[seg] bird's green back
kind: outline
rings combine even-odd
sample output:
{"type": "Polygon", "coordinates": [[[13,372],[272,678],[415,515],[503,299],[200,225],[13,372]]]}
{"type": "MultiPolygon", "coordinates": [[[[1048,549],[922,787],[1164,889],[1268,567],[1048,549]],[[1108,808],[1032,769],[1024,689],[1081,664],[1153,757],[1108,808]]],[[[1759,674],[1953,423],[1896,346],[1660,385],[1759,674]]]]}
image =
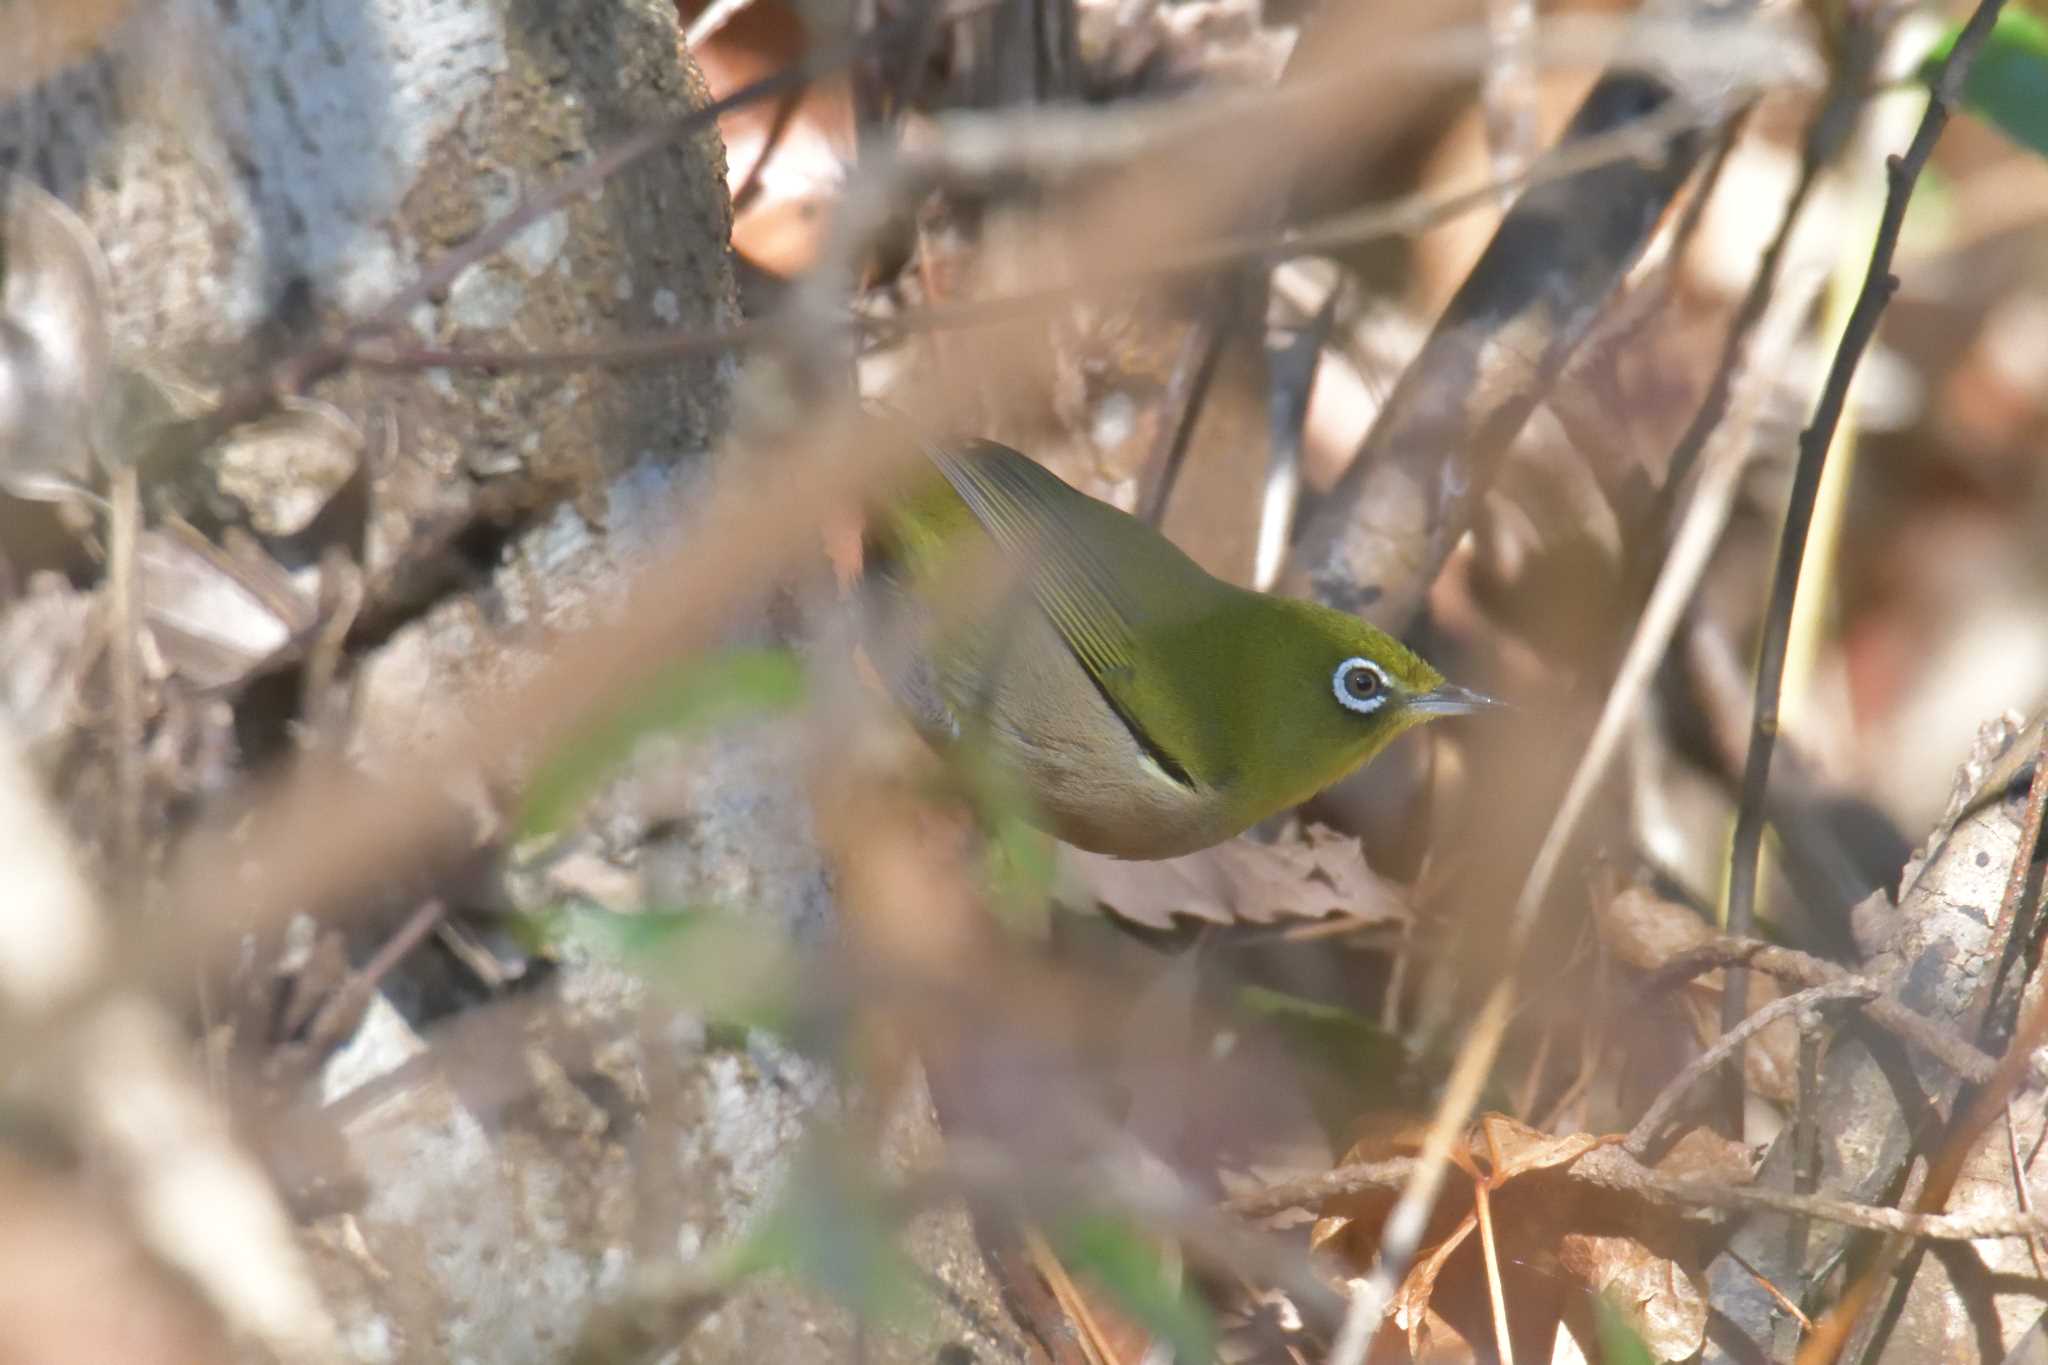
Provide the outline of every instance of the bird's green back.
{"type": "MultiPolygon", "coordinates": [[[[882,550],[919,577],[943,575],[956,552],[984,534],[1028,585],[1031,602],[1045,614],[1103,697],[1171,776],[1225,806],[1234,823],[1248,824],[1297,803],[1357,767],[1425,716],[1399,704],[1442,683],[1437,671],[1389,636],[1348,615],[1308,602],[1252,593],[1214,578],[1152,527],[1072,488],[1020,453],[990,442],[973,442],[932,456],[940,474],[894,506],[881,539],[882,550]],[[1372,660],[1391,682],[1387,704],[1368,715],[1345,707],[1332,692],[1332,675],[1353,657],[1372,660]]],[[[1001,658],[986,641],[978,646],[991,661],[1001,658]]]]}

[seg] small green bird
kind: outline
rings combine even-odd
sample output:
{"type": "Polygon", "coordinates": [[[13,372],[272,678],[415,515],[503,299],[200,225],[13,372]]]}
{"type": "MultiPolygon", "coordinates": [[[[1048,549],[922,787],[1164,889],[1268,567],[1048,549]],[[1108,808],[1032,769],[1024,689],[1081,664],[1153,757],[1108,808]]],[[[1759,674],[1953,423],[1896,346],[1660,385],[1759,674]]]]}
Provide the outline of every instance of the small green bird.
{"type": "Polygon", "coordinates": [[[1221,842],[1299,803],[1373,758],[1400,734],[1430,719],[1499,705],[1451,684],[1397,640],[1351,616],[1311,602],[1248,592],[1211,576],[1150,526],[1071,487],[1021,453],[993,442],[974,441],[929,454],[938,471],[873,520],[864,551],[864,584],[886,621],[920,632],[915,647],[879,651],[874,662],[924,736],[941,746],[980,726],[997,759],[1022,780],[1044,829],[1081,848],[1132,860],[1174,857],[1221,842]],[[949,618],[932,602],[973,573],[986,577],[990,551],[1014,583],[973,619],[949,618]]]}

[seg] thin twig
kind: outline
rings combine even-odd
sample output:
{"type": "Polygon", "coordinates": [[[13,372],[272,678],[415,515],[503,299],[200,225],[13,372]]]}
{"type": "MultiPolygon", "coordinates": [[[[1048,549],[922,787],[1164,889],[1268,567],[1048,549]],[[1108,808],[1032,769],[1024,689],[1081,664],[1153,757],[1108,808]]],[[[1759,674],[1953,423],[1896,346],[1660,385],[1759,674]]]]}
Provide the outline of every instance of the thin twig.
{"type": "MultiPolygon", "coordinates": [[[[1645,980],[1636,998],[1646,999],[1705,972],[1734,965],[1745,965],[1806,987],[1863,980],[1838,965],[1803,952],[1762,942],[1721,936],[1689,949],[1662,965],[1645,980]]],[[[1956,1033],[1907,1006],[1890,994],[1877,994],[1867,1002],[1862,1013],[1872,1023],[1935,1058],[1966,1079],[1980,1083],[1991,1078],[1998,1059],[1974,1047],[1956,1033]]]]}
{"type": "Polygon", "coordinates": [[[1833,163],[1855,121],[1842,117],[1843,110],[1861,109],[1864,99],[1861,80],[1839,67],[1828,96],[1807,127],[1798,175],[1778,219],[1777,226],[1727,330],[1712,378],[1690,423],[1674,447],[1659,496],[1653,526],[1667,524],[1678,497],[1708,439],[1724,417],[1739,374],[1744,370],[1751,335],[1762,317],[1781,275],[1785,253],[1823,170],[1833,163]]]}
{"type": "Polygon", "coordinates": [[[1624,1147],[1633,1156],[1642,1160],[1678,1104],[1701,1078],[1740,1052],[1745,1041],[1778,1020],[1825,1002],[1841,1000],[1868,1000],[1878,995],[1878,988],[1868,981],[1850,980],[1817,985],[1774,1000],[1745,1018],[1734,1029],[1728,1030],[1666,1084],[1630,1132],[1624,1147]]]}
{"type": "Polygon", "coordinates": [[[423,902],[388,940],[383,943],[362,968],[351,973],[320,1005],[303,1031],[308,1053],[322,1056],[328,1048],[341,1042],[360,1016],[382,980],[440,924],[446,912],[446,903],[438,897],[423,902]]]}
{"type": "Polygon", "coordinates": [[[1513,1012],[1514,998],[1513,977],[1504,974],[1495,984],[1472,1023],[1406,1183],[1383,1228],[1379,1260],[1367,1282],[1381,1312],[1390,1303],[1419,1246],[1449,1164],[1449,1157],[1477,1104],[1513,1012]]]}
{"type": "Polygon", "coordinates": [[[1245,1218],[1261,1218],[1296,1208],[1318,1209],[1331,1199],[1366,1191],[1391,1191],[1399,1189],[1412,1172],[1414,1157],[1401,1156],[1373,1162],[1350,1163],[1316,1175],[1280,1181],[1226,1198],[1221,1205],[1226,1211],[1245,1218]]]}
{"type": "Polygon", "coordinates": [[[1143,465],[1151,484],[1136,514],[1154,527],[1161,522],[1229,335],[1241,317],[1243,281],[1233,275],[1214,282],[1185,335],[1162,402],[1165,419],[1154,448],[1143,465]]]}
{"type": "MultiPolygon", "coordinates": [[[[1564,1178],[1572,1183],[1683,1207],[1798,1215],[1853,1228],[1934,1241],[1965,1241],[1996,1237],[2024,1237],[2048,1231],[2048,1225],[2037,1217],[2007,1213],[1956,1215],[1918,1213],[1818,1196],[1806,1196],[1755,1186],[1684,1179],[1654,1170],[1613,1144],[1597,1147],[1567,1165],[1549,1168],[1542,1176],[1564,1178]]],[[[1222,1207],[1237,1214],[1262,1215],[1297,1207],[1316,1209],[1329,1199],[1368,1193],[1391,1194],[1410,1183],[1421,1156],[1342,1166],[1312,1178],[1280,1183],[1230,1199],[1222,1207]]]]}
{"type": "MultiPolygon", "coordinates": [[[[1626,729],[1636,715],[1680,621],[1684,618],[1732,508],[1735,493],[1751,453],[1746,422],[1725,424],[1717,434],[1717,453],[1694,495],[1628,647],[1593,734],[1519,892],[1506,928],[1511,961],[1532,935],[1566,853],[1606,774],[1626,729]]],[[[1440,1172],[1424,1166],[1425,1178],[1405,1193],[1382,1248],[1382,1267],[1407,1259],[1395,1256],[1394,1236],[1418,1232],[1435,1197],[1440,1172]]],[[[1514,981],[1505,975],[1492,989],[1478,1018],[1503,1023],[1512,1011],[1514,981]]],[[[1470,1110],[1450,1114],[1448,1090],[1431,1131],[1432,1140],[1461,1128],[1470,1110]]],[[[1795,310],[1784,306],[1773,321],[1774,337],[1797,324],[1795,310]]],[[[1490,1049],[1499,1045],[1498,1031],[1487,1041],[1476,1025],[1466,1048],[1478,1040],[1490,1049]]],[[[1758,402],[1761,386],[1753,382],[1745,404],[1758,402]]],[[[1492,1063],[1490,1050],[1478,1062],[1481,1073],[1492,1063]]],[[[1381,1284],[1392,1294],[1383,1268],[1381,1284]]]]}
{"type": "MultiPolygon", "coordinates": [[[[1730,927],[1735,928],[1736,889],[1742,890],[1744,923],[1751,920],[1763,815],[1763,792],[1777,724],[1777,704],[1789,635],[1792,601],[1825,457],[1843,410],[1854,371],[1898,282],[1890,272],[1908,202],[1968,75],[2003,6],[2003,0],[1981,0],[1956,40],[1934,84],[1926,109],[1906,153],[1887,161],[1888,191],[1868,271],[1838,347],[1812,426],[1803,434],[1760,657],[1756,715],[1731,868],[1730,927]]],[[[2038,1005],[1931,1169],[1919,1202],[1922,1210],[1944,1205],[1971,1146],[2019,1081],[2033,1047],[2048,1030],[2048,1007],[2038,1005]]],[[[1901,1249],[1888,1243],[1816,1328],[1799,1357],[1801,1365],[1826,1365],[1836,1359],[1863,1311],[1896,1264],[1901,1249]]],[[[2036,788],[2048,777],[2048,763],[2036,770],[2036,788]]],[[[2018,857],[2031,858],[2031,846],[2021,847],[2018,857]]]]}
{"type": "MultiPolygon", "coordinates": [[[[108,646],[112,678],[113,756],[116,786],[113,839],[116,887],[123,902],[138,901],[147,883],[143,864],[144,774],[139,583],[137,555],[143,525],[137,471],[127,463],[112,472],[108,541],[108,646]]],[[[131,913],[142,908],[138,902],[122,906],[131,913]]]]}
{"type": "MultiPolygon", "coordinates": [[[[598,191],[616,175],[666,145],[714,126],[722,115],[758,101],[802,90],[821,76],[842,67],[914,19],[892,20],[847,41],[807,52],[801,60],[700,107],[631,134],[554,181],[525,196],[512,210],[428,265],[417,278],[339,336],[320,338],[227,393],[205,416],[181,427],[175,438],[151,454],[151,462],[171,462],[208,445],[236,427],[272,411],[279,402],[346,368],[369,342],[405,327],[416,309],[446,292],[464,271],[496,254],[530,226],[583,196],[598,191]]],[[[970,0],[969,7],[954,14],[959,18],[985,7],[989,0],[970,0]]]]}
{"type": "MultiPolygon", "coordinates": [[[[1310,252],[1413,234],[1484,207],[1500,188],[1525,188],[1653,152],[1663,141],[1686,131],[1695,119],[1674,116],[1625,127],[1540,160],[1509,183],[1488,178],[1448,192],[1420,192],[1302,224],[1225,236],[1140,261],[1119,260],[1113,268],[1080,269],[1054,284],[1005,295],[907,310],[893,318],[859,319],[838,315],[812,318],[810,327],[857,329],[880,338],[990,325],[1041,316],[1091,291],[1251,264],[1268,264],[1310,252]]],[[[443,368],[519,371],[657,365],[788,338],[789,322],[779,315],[704,329],[664,329],[623,335],[603,343],[524,349],[454,349],[410,345],[364,325],[310,353],[306,372],[264,388],[265,403],[346,366],[398,371],[443,368]]],[[[906,184],[953,183],[1033,173],[1066,173],[1080,157],[1090,166],[1114,166],[1137,153],[1120,142],[1095,136],[1117,126],[1112,117],[1062,113],[1056,128],[1001,148],[985,145],[995,132],[978,122],[954,121],[963,138],[957,146],[941,139],[906,155],[899,174],[906,184]]],[[[247,405],[225,399],[220,410],[248,416],[247,405]]]]}
{"type": "Polygon", "coordinates": [[[732,193],[730,202],[733,213],[737,215],[745,211],[760,194],[766,167],[793,123],[804,94],[802,88],[784,92],[778,99],[758,152],[741,183],[732,193]]]}
{"type": "MultiPolygon", "coordinates": [[[[1807,130],[1799,173],[1779,227],[1725,340],[1721,360],[1705,400],[1675,451],[1657,509],[1665,513],[1725,399],[1727,380],[1739,363],[1751,324],[1765,304],[1796,219],[1826,166],[1832,163],[1853,130],[1877,47],[1871,23],[1859,22],[1847,46],[1852,58],[1837,65],[1830,97],[1816,113],[1807,130]]],[[[1752,933],[1757,854],[1750,852],[1746,873],[1733,870],[1742,864],[1745,836],[1760,846],[1769,761],[1768,746],[1760,753],[1754,740],[1744,769],[1742,803],[1757,808],[1752,816],[1739,808],[1729,884],[1727,932],[1746,937],[1752,933]],[[1755,826],[1745,835],[1744,818],[1755,826]],[[1751,793],[1752,767],[1757,788],[1751,793]]],[[[1790,625],[1791,599],[1812,516],[1821,456],[1813,457],[1814,489],[1807,493],[1803,511],[1788,513],[1785,531],[1788,546],[1796,530],[1798,553],[1792,558],[1776,664],[1770,667],[1768,707],[1770,742],[1775,742],[1778,698],[1790,625]]],[[[1747,1008],[1747,979],[1740,968],[1729,968],[1721,1004],[1721,1026],[1725,1031],[1738,1025],[1747,1008]]],[[[1730,1131],[1741,1133],[1742,1113],[1739,1067],[1730,1077],[1724,1104],[1730,1131]]],[[[1755,723],[1760,732],[1767,714],[1763,674],[1770,656],[1771,618],[1767,618],[1764,652],[1760,661],[1755,723]]],[[[1799,483],[1795,475],[1793,499],[1797,502],[1799,483]]],[[[1804,455],[1799,473],[1807,472],[1804,455]]]]}
{"type": "MultiPolygon", "coordinates": [[[[1743,776],[1730,858],[1727,931],[1745,938],[1752,933],[1769,768],[1779,726],[1779,705],[1799,576],[1823,470],[1859,362],[1898,283],[1891,269],[1911,193],[1947,121],[1949,106],[2004,0],[1983,0],[1956,43],[1907,152],[1887,160],[1889,187],[1868,270],[1830,367],[1812,421],[1802,434],[1761,637],[1750,746],[1743,776]]],[[[1740,1011],[1743,993],[1738,978],[1730,977],[1723,1010],[1740,1011]]],[[[1806,1350],[1816,1352],[1819,1333],[1806,1350]]]]}
{"type": "Polygon", "coordinates": [[[692,52],[707,41],[753,2],[753,0],[711,0],[689,25],[683,37],[683,46],[692,52]]]}
{"type": "Polygon", "coordinates": [[[1767,1277],[1729,1249],[1726,1253],[1786,1312],[1788,1322],[1795,1323],[1799,1329],[1811,1331],[1812,1321],[1796,1302],[1767,1277]]]}

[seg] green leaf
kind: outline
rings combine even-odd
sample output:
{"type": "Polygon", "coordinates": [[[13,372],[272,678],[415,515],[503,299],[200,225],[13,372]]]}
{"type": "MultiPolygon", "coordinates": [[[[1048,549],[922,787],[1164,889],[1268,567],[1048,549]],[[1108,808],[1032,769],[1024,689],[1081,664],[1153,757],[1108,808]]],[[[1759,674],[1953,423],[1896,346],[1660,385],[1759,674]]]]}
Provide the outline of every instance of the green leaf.
{"type": "Polygon", "coordinates": [[[1600,1342],[1600,1357],[1604,1365],[1656,1365],[1655,1357],[1621,1312],[1606,1294],[1593,1295],[1593,1306],[1600,1342]]]}
{"type": "MultiPolygon", "coordinates": [[[[1968,76],[1962,92],[1962,104],[2015,141],[2041,155],[2048,156],[2048,22],[2028,10],[2008,3],[1999,15],[1968,76]]],[[[1918,74],[1929,86],[1938,80],[1963,26],[1959,23],[1951,27],[1923,63],[1918,74]]]]}
{"type": "Polygon", "coordinates": [[[913,1319],[924,1300],[916,1269],[897,1243],[898,1222],[867,1177],[830,1149],[847,1141],[843,1135],[816,1134],[794,1158],[787,1182],[771,1211],[758,1222],[735,1256],[737,1274],[780,1271],[831,1296],[867,1321],[901,1326],[913,1319]]]}
{"type": "Polygon", "coordinates": [[[759,918],[726,911],[695,909],[617,913],[579,905],[554,912],[540,925],[544,938],[558,945],[568,945],[618,961],[709,1019],[786,1034],[790,1029],[797,971],[786,942],[759,918]]]}
{"type": "Polygon", "coordinates": [[[999,919],[1022,938],[1042,941],[1048,934],[1050,919],[1050,890],[1058,867],[1055,841],[1019,814],[1013,811],[985,817],[988,834],[985,860],[991,907],[999,919]]]}
{"type": "Polygon", "coordinates": [[[1401,1040],[1351,1010],[1260,986],[1241,985],[1234,996],[1239,1010],[1269,1027],[1303,1070],[1308,1097],[1319,1121],[1339,1145],[1347,1144],[1361,1114],[1414,1101],[1413,1067],[1401,1040]]]}
{"type": "Polygon", "coordinates": [[[1059,1229],[1055,1240],[1059,1256],[1068,1269],[1088,1275],[1149,1330],[1170,1344],[1180,1365],[1191,1365],[1215,1359],[1215,1331],[1206,1307],[1168,1279],[1160,1259],[1149,1243],[1123,1222],[1099,1215],[1071,1218],[1059,1229]]]}
{"type": "Polygon", "coordinates": [[[668,671],[646,687],[640,695],[564,746],[542,767],[529,787],[518,827],[521,840],[558,832],[643,738],[656,733],[680,734],[751,714],[789,710],[803,700],[804,678],[801,663],[791,651],[776,649],[736,649],[668,671]]]}
{"type": "Polygon", "coordinates": [[[1049,930],[1051,890],[1058,871],[1057,845],[1034,821],[1035,806],[1030,792],[1015,772],[996,757],[982,730],[970,726],[958,742],[943,753],[946,763],[945,795],[966,800],[972,807],[984,837],[983,872],[991,911],[1006,928],[1026,939],[1043,940],[1049,930]]]}

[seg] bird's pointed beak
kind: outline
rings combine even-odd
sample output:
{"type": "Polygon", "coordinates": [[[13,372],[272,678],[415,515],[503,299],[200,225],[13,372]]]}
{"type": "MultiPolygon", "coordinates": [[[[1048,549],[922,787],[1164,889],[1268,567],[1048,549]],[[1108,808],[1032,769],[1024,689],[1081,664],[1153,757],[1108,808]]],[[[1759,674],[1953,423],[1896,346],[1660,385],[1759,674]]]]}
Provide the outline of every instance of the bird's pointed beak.
{"type": "Polygon", "coordinates": [[[1411,697],[1407,704],[1408,710],[1428,715],[1462,715],[1491,710],[1507,709],[1507,703],[1450,683],[1445,683],[1427,692],[1411,697]]]}

